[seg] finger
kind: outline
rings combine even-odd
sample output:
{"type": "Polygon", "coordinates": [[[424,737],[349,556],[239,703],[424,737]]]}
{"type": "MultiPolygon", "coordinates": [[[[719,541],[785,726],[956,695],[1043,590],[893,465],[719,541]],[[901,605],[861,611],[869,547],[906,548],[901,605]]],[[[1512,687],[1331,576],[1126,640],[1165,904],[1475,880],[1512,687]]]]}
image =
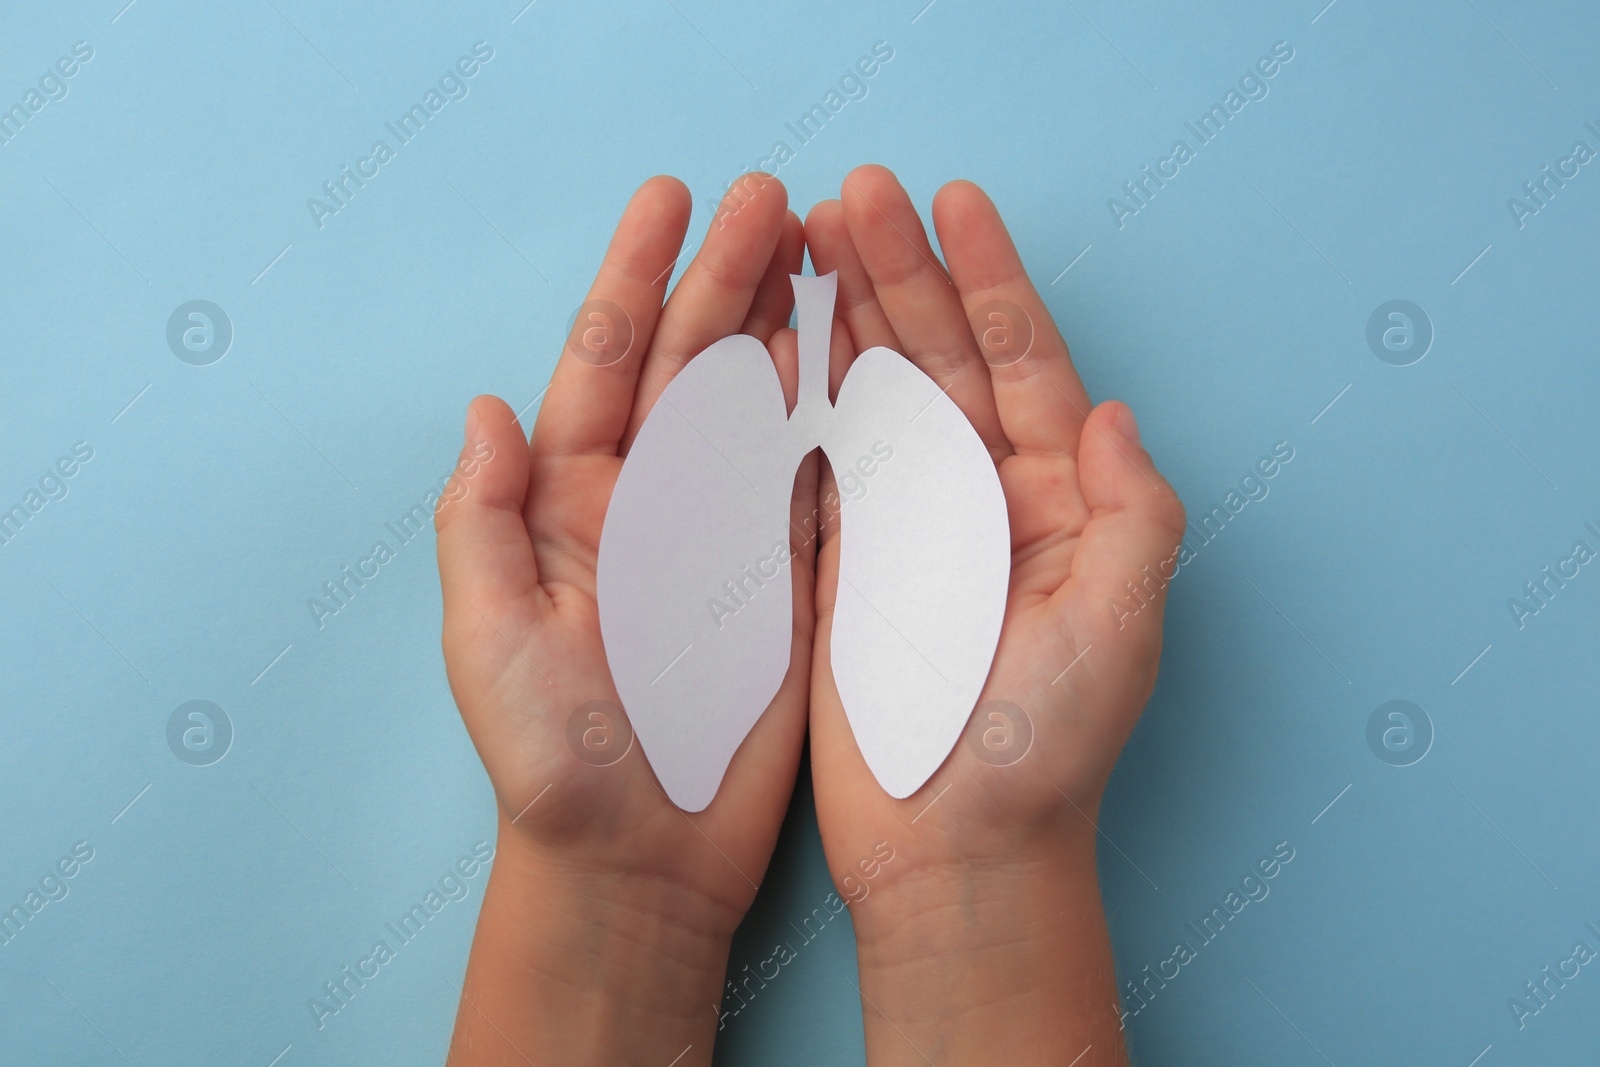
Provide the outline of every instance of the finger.
{"type": "Polygon", "coordinates": [[[892,173],[879,165],[858,167],[845,181],[842,200],[849,233],[888,319],[905,348],[899,350],[954,399],[992,453],[999,459],[1010,452],[996,406],[992,385],[974,339],[958,292],[935,258],[915,206],[892,173]]]}
{"type": "Polygon", "coordinates": [[[1047,306],[1028,277],[1013,242],[995,206],[978,186],[964,180],[946,184],[935,197],[932,213],[942,249],[988,371],[1004,433],[1018,453],[1074,456],[1091,403],[1047,306]]]}
{"type": "Polygon", "coordinates": [[[468,407],[465,446],[435,511],[438,562],[441,580],[446,645],[462,634],[476,632],[481,617],[496,626],[508,613],[538,611],[544,602],[530,536],[522,514],[528,487],[529,455],[523,432],[508,404],[495,396],[479,396],[468,407]]]}
{"type": "Polygon", "coordinates": [[[626,206],[599,271],[559,360],[534,427],[532,447],[545,454],[615,454],[632,408],[639,372],[660,312],[671,267],[682,244],[691,209],[688,189],[674,177],[657,176],[644,183],[626,206]]]}
{"type": "Polygon", "coordinates": [[[804,230],[800,218],[790,210],[786,215],[774,253],[752,299],[751,307],[739,332],[755,337],[767,344],[776,331],[788,326],[794,306],[794,294],[789,275],[801,272],[804,256],[804,230]]]}
{"type": "Polygon", "coordinates": [[[805,236],[815,272],[819,276],[836,271],[838,275],[836,315],[849,328],[854,349],[858,353],[880,345],[900,352],[903,348],[878,300],[870,278],[851,241],[841,200],[825,200],[814,206],[805,221],[805,236]]]}
{"type": "Polygon", "coordinates": [[[629,424],[621,445],[624,451],[663,389],[688,361],[715,340],[739,331],[750,310],[754,295],[771,261],[787,215],[787,195],[780,181],[757,171],[737,181],[725,197],[701,247],[664,307],[642,369],[629,424]]]}
{"type": "Polygon", "coordinates": [[[1071,578],[1056,595],[1062,603],[1071,600],[1074,617],[1100,620],[1114,632],[1132,629],[1135,636],[1159,643],[1162,611],[1168,585],[1178,566],[1178,550],[1185,527],[1184,509],[1176,493],[1160,474],[1140,441],[1133,413],[1122,403],[1111,401],[1096,407],[1086,421],[1078,451],[1080,484],[1090,513],[1072,560],[1071,578]]]}

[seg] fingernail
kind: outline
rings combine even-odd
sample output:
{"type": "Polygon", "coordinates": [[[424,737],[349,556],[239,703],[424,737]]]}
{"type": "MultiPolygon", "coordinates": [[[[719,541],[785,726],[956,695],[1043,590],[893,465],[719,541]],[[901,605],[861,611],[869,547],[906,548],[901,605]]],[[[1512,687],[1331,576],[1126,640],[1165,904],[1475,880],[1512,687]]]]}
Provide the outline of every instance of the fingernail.
{"type": "Polygon", "coordinates": [[[1125,405],[1119,405],[1115,421],[1115,428],[1121,436],[1130,443],[1136,445],[1140,445],[1140,435],[1137,422],[1131,409],[1125,405]]]}
{"type": "Polygon", "coordinates": [[[474,443],[479,439],[480,419],[474,404],[469,404],[466,416],[465,427],[465,444],[469,445],[474,443]]]}

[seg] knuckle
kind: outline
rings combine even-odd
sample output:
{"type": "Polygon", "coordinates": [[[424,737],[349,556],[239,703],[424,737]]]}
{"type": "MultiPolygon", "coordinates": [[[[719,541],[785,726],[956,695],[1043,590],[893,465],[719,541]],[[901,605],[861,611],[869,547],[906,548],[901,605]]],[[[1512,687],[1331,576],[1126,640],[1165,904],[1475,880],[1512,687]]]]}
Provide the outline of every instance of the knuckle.
{"type": "Polygon", "coordinates": [[[765,264],[757,265],[738,255],[722,253],[707,248],[696,260],[705,277],[715,286],[741,292],[752,287],[760,280],[765,264]]]}
{"type": "Polygon", "coordinates": [[[1177,537],[1181,537],[1187,524],[1186,510],[1180,498],[1170,486],[1166,486],[1153,499],[1150,506],[1151,517],[1161,528],[1177,537]]]}

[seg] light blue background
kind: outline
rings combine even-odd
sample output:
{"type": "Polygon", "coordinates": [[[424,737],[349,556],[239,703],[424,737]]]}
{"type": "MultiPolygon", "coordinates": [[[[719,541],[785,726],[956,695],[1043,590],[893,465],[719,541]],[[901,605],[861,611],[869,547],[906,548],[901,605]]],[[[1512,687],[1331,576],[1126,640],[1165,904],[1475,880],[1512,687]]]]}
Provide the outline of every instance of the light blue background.
{"type": "MultiPolygon", "coordinates": [[[[436,1064],[443,1058],[483,875],[320,1031],[305,1004],[478,841],[493,838],[491,794],[443,682],[432,536],[412,544],[319,633],[304,603],[449,472],[467,399],[492,390],[522,408],[540,393],[627,193],[652,172],[679,174],[696,194],[696,242],[720,193],[879,40],[895,57],[780,175],[802,212],[864,160],[893,166],[922,208],[949,177],[977,179],[999,203],[1095,397],[1124,398],[1193,515],[1209,510],[1280,440],[1296,457],[1174,582],[1162,679],[1105,801],[1101,871],[1121,971],[1153,965],[1280,840],[1297,850],[1272,887],[1129,1023],[1130,1047],[1144,1063],[1579,1063],[1600,1040],[1600,971],[1586,969],[1520,1030],[1506,1002],[1600,921],[1595,835],[1600,567],[1586,568],[1520,631],[1506,603],[1600,519],[1596,278],[1600,164],[1588,166],[1519,230],[1505,202],[1600,122],[1600,11],[1583,4],[1337,0],[999,5],[967,1],[745,5],[708,0],[362,5],[111,1],[7,6],[0,18],[0,105],[10,106],[79,39],[95,56],[0,155],[0,507],[20,502],[48,465],[86,439],[95,456],[0,554],[1,904],[10,907],[78,840],[96,856],[0,955],[0,1061],[35,1064],[436,1064]],[[304,204],[479,39],[496,55],[428,128],[319,231],[304,204]],[[1106,204],[1280,40],[1295,58],[1121,230],[1106,204]],[[234,722],[233,750],[210,768],[181,764],[165,747],[167,716],[189,699],[215,700],[234,722]],[[1437,332],[1426,359],[1401,369],[1375,359],[1363,336],[1372,309],[1395,297],[1421,304],[1437,332]],[[194,368],[166,349],[168,314],[196,297],[221,304],[237,332],[226,359],[194,368]],[[1367,748],[1368,715],[1394,697],[1419,703],[1438,735],[1423,761],[1397,769],[1367,748]]],[[[719,1063],[861,1063],[849,933],[826,933],[723,1034],[719,1063]]],[[[731,965],[749,963],[830,890],[804,793],[731,965]]]]}

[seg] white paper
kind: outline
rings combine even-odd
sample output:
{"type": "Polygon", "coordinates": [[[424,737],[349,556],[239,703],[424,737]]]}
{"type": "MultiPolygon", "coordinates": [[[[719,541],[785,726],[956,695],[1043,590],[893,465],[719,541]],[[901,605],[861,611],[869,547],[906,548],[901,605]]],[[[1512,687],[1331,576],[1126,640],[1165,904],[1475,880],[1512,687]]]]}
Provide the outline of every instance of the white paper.
{"type": "Polygon", "coordinates": [[[834,677],[857,743],[879,783],[895,798],[912,795],[949,755],[977,701],[998,641],[1009,581],[1010,543],[1005,502],[993,460],[957,405],[914,365],[888,348],[873,348],[855,360],[833,406],[827,400],[828,350],[837,276],[793,277],[800,335],[800,399],[789,417],[771,356],[757,340],[741,334],[719,340],[689,362],[664,391],[629,450],[605,517],[596,572],[602,638],[621,702],[666,794],[684,810],[700,811],[712,801],[734,753],[776,693],[788,668],[793,637],[789,509],[796,469],[807,452],[822,446],[839,481],[841,537],[840,584],[830,647],[834,677]]]}

